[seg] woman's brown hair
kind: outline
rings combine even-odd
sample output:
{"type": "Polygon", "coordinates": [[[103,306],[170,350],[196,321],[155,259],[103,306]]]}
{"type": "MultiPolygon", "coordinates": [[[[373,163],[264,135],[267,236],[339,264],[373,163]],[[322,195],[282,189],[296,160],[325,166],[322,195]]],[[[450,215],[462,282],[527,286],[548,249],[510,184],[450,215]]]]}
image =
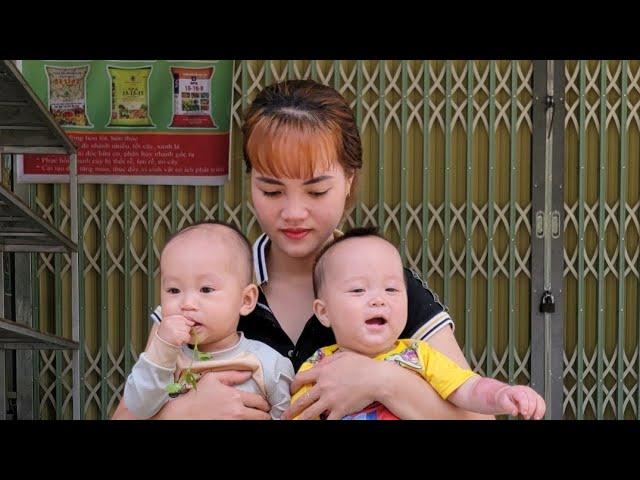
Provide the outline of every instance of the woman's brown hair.
{"type": "MultiPolygon", "coordinates": [[[[247,173],[253,168],[268,175],[289,178],[310,178],[316,169],[329,169],[338,161],[347,177],[354,176],[350,191],[355,193],[358,173],[362,166],[362,149],[360,137],[353,113],[343,96],[332,88],[310,80],[288,80],[265,87],[257,96],[245,113],[242,130],[244,159],[247,173]]],[[[355,196],[350,194],[346,204],[355,196]]]]}

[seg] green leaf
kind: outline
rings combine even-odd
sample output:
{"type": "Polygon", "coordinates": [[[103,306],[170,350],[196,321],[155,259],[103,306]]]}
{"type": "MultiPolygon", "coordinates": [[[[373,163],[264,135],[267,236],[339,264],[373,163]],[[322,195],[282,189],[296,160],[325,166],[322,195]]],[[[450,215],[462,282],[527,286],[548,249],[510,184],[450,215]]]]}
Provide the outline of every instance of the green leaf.
{"type": "Polygon", "coordinates": [[[166,386],[166,390],[168,394],[178,394],[182,392],[182,385],[178,383],[171,383],[166,386]]]}
{"type": "Polygon", "coordinates": [[[184,381],[195,389],[196,389],[197,378],[196,377],[193,372],[189,371],[185,373],[184,377],[184,381]]]}
{"type": "Polygon", "coordinates": [[[208,352],[204,352],[196,351],[197,357],[197,358],[199,361],[210,360],[214,357],[213,356],[212,354],[208,352]]]}

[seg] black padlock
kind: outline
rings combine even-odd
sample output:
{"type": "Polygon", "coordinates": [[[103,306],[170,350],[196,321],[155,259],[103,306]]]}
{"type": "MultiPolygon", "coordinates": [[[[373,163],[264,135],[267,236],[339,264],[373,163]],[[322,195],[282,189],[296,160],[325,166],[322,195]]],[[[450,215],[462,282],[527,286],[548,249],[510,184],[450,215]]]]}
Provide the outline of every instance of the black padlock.
{"type": "Polygon", "coordinates": [[[541,301],[540,308],[541,313],[555,313],[555,300],[550,290],[546,290],[543,294],[541,301]]]}

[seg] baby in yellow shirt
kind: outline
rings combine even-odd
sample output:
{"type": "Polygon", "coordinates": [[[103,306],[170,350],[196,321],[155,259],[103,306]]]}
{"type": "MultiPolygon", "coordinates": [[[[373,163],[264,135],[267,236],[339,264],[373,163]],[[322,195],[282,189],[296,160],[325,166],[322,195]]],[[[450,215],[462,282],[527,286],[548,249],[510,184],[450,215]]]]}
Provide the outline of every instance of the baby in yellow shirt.
{"type": "MultiPolygon", "coordinates": [[[[479,376],[470,370],[464,369],[422,340],[398,339],[407,322],[407,293],[401,257],[395,247],[371,228],[355,229],[325,246],[316,259],[313,270],[314,297],[313,310],[322,325],[332,328],[337,344],[321,348],[301,366],[299,372],[310,369],[324,358],[341,351],[351,351],[382,361],[391,361],[420,375],[435,389],[442,398],[465,410],[494,415],[502,414],[521,415],[526,419],[541,419],[545,411],[545,402],[534,390],[526,386],[511,386],[496,380],[479,376]]],[[[361,412],[355,412],[343,419],[397,419],[395,415],[382,405],[376,402],[361,412]]],[[[306,384],[292,396],[291,403],[305,395],[313,395],[313,385],[306,384]]]]}

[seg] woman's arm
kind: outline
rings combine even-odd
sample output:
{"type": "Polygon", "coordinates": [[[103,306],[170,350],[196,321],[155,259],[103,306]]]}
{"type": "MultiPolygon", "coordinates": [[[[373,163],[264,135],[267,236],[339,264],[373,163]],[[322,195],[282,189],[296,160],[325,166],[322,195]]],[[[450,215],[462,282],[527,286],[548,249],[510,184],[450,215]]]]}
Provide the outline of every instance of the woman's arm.
{"type": "MultiPolygon", "coordinates": [[[[251,372],[227,371],[225,372],[213,372],[205,374],[199,381],[197,390],[191,390],[186,394],[166,403],[162,408],[152,419],[160,420],[181,419],[231,419],[268,420],[270,407],[266,400],[257,394],[246,392],[236,389],[232,385],[243,383],[251,377],[251,372]]],[[[126,407],[122,399],[111,419],[118,420],[133,420],[137,419],[126,407]]]]}

